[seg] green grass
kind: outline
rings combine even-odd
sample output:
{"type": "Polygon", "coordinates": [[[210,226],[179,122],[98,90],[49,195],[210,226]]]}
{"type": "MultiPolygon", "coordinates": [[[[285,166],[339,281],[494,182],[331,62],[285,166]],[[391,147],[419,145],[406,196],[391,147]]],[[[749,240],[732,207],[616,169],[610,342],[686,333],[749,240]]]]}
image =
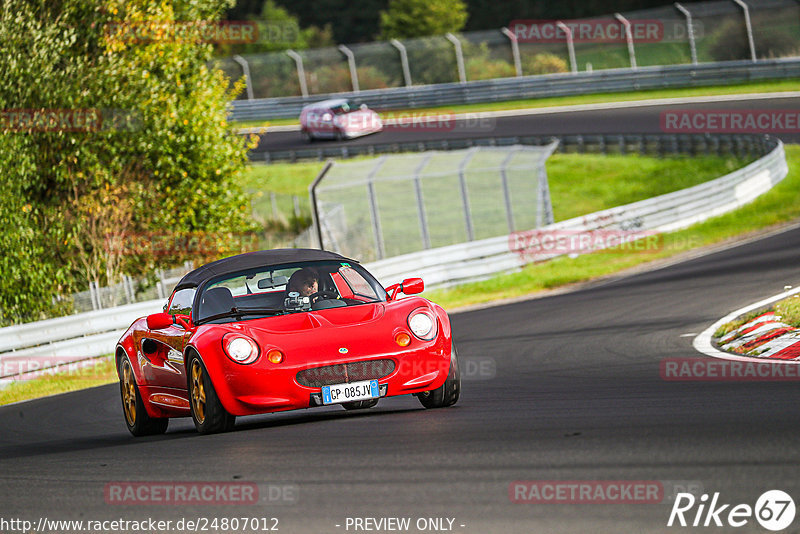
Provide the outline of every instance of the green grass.
{"type": "Polygon", "coordinates": [[[781,317],[781,321],[795,327],[800,327],[800,295],[795,295],[793,296],[782,300],[775,304],[774,309],[777,315],[781,317]]]}
{"type": "Polygon", "coordinates": [[[744,207],[677,232],[664,234],[662,247],[657,250],[645,252],[621,252],[603,251],[574,258],[561,257],[549,262],[528,265],[519,272],[494,277],[489,280],[461,285],[456,288],[430,291],[425,296],[449,309],[507,298],[515,298],[566,285],[587,281],[598,277],[610,275],[658,259],[667,258],[691,249],[719,243],[800,218],[800,146],[790,144],[786,149],[790,170],[786,178],[771,190],[744,207]]]}
{"type": "Polygon", "coordinates": [[[308,196],[308,188],[324,166],[324,162],[300,162],[292,164],[287,163],[277,164],[268,164],[258,163],[249,165],[244,176],[243,188],[249,191],[270,191],[280,194],[287,195],[308,196]]]}
{"type": "Polygon", "coordinates": [[[301,162],[294,164],[273,164],[269,165],[261,163],[249,165],[244,175],[243,188],[250,194],[254,215],[263,223],[275,219],[270,192],[275,194],[275,199],[280,220],[287,221],[292,218],[294,211],[294,196],[298,197],[302,216],[310,218],[310,209],[308,191],[308,187],[324,166],[323,162],[301,162]]]}
{"type": "MultiPolygon", "coordinates": [[[[747,162],[736,158],[711,156],[694,158],[686,157],[661,158],[633,155],[555,154],[548,159],[546,166],[555,220],[563,220],[663,194],[705,182],[744,166],[747,162]]],[[[254,206],[261,211],[269,211],[270,191],[278,194],[279,208],[289,210],[280,202],[289,203],[291,194],[300,197],[303,208],[308,209],[308,187],[324,166],[324,162],[303,162],[299,163],[252,164],[249,168],[243,185],[254,197],[254,206]]]]}
{"type": "MultiPolygon", "coordinates": [[[[780,321],[791,326],[800,328],[800,295],[794,295],[777,302],[773,305],[765,309],[753,311],[723,325],[715,332],[713,337],[718,339],[735,330],[751,320],[761,315],[773,310],[780,321]]],[[[738,335],[732,339],[738,338],[738,335]]]]}
{"type": "Polygon", "coordinates": [[[746,323],[765,312],[765,310],[759,310],[757,311],[750,312],[730,322],[724,324],[715,331],[713,338],[718,339],[737,329],[746,323]]]}
{"type": "Polygon", "coordinates": [[[89,388],[118,381],[113,357],[109,356],[98,360],[95,365],[79,369],[72,369],[52,375],[46,375],[35,379],[13,383],[0,390],[0,405],[62,393],[89,388]]]}
{"type": "MultiPolygon", "coordinates": [[[[782,79],[732,85],[670,89],[645,90],[634,92],[602,93],[587,95],[556,97],[516,100],[501,102],[473,104],[414,109],[414,113],[435,112],[433,111],[460,113],[553,107],[640,100],[687,97],[727,95],[794,91],[798,91],[798,79],[782,79]]],[[[230,123],[236,128],[277,126],[298,124],[298,119],[288,118],[284,119],[243,121],[230,123]]]]}
{"type": "Polygon", "coordinates": [[[649,198],[696,185],[716,178],[742,167],[748,162],[734,158],[713,156],[696,158],[684,157],[659,158],[635,155],[597,155],[555,154],[548,159],[546,164],[549,185],[555,220],[559,221],[649,198]]]}

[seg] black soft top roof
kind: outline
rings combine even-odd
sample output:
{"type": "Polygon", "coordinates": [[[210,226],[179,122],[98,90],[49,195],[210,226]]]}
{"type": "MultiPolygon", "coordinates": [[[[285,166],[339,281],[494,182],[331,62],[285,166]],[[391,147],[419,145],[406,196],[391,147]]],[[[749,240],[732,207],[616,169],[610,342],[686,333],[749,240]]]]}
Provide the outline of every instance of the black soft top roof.
{"type": "Polygon", "coordinates": [[[204,265],[186,274],[177,285],[176,289],[199,286],[207,280],[222,274],[231,273],[254,268],[308,261],[333,260],[358,263],[358,262],[335,253],[317,249],[290,249],[274,249],[247,253],[224,258],[204,265]]]}

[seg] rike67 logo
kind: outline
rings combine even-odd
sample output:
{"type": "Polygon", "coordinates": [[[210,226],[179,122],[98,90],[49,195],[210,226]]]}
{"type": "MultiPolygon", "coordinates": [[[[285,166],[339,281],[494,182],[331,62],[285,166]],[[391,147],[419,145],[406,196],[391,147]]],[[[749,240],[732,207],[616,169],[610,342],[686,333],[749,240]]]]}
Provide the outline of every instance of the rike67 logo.
{"type": "Polygon", "coordinates": [[[753,507],[747,504],[741,504],[733,505],[720,503],[720,492],[714,493],[710,500],[708,494],[701,495],[699,499],[689,493],[678,493],[674,503],[666,526],[698,527],[723,526],[738,528],[750,524],[753,518],[764,528],[771,531],[780,531],[791,525],[796,513],[796,508],[793,499],[786,493],[780,490],[770,490],[760,496],[753,507]]]}

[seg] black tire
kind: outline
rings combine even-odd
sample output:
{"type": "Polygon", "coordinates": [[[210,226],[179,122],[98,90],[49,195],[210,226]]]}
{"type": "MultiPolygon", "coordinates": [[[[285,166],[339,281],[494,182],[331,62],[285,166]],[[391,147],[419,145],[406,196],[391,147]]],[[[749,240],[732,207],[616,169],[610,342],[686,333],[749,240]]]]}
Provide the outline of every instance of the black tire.
{"type": "Polygon", "coordinates": [[[304,141],[308,143],[312,143],[315,141],[315,137],[311,135],[311,133],[307,131],[303,130],[302,132],[301,130],[301,135],[304,141]]]}
{"type": "Polygon", "coordinates": [[[334,135],[334,140],[338,142],[341,141],[345,140],[344,132],[342,130],[336,129],[334,135]]]}
{"type": "Polygon", "coordinates": [[[200,357],[196,354],[191,354],[187,366],[188,394],[189,398],[191,415],[197,430],[200,434],[209,434],[230,431],[235,427],[235,417],[227,412],[222,405],[217,395],[207,371],[200,357]]]}
{"type": "Polygon", "coordinates": [[[460,376],[460,371],[458,365],[458,359],[455,345],[452,345],[450,367],[447,378],[444,384],[437,389],[421,393],[417,395],[420,402],[427,409],[447,407],[455,404],[459,399],[461,383],[460,376]]]}
{"type": "Polygon", "coordinates": [[[342,407],[347,410],[353,410],[368,409],[373,407],[377,405],[380,399],[371,399],[369,400],[357,401],[345,403],[342,404],[342,407]]]}
{"type": "Polygon", "coordinates": [[[120,390],[124,420],[129,431],[135,437],[162,434],[166,432],[169,422],[169,418],[154,418],[149,416],[143,403],[135,378],[131,364],[127,356],[122,358],[120,369],[120,390]]]}

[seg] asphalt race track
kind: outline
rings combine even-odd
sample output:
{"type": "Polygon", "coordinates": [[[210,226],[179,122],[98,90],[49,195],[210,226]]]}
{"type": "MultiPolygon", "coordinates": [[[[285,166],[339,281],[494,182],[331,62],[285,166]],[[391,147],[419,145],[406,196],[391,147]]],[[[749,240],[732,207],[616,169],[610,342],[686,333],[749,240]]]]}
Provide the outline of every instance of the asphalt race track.
{"type": "MultiPolygon", "coordinates": [[[[671,382],[662,380],[658,365],[663,358],[699,356],[683,334],[697,333],[730,311],[800,283],[800,229],[795,229],[662,269],[602,283],[575,292],[453,315],[453,326],[462,362],[490,358],[496,370],[464,381],[461,400],[454,408],[426,411],[411,396],[384,400],[373,410],[354,414],[335,407],[239,419],[234,433],[199,437],[188,420],[173,421],[167,435],[135,440],[123,424],[117,385],[112,385],[0,408],[0,500],[3,517],[66,519],[172,519],[206,517],[276,517],[282,533],[344,533],[347,517],[411,517],[412,527],[417,518],[440,517],[454,519],[452,532],[481,533],[675,532],[693,529],[666,528],[671,504],[512,504],[508,486],[516,480],[602,480],[693,481],[709,493],[720,492],[720,502],[753,504],[769,488],[800,496],[800,393],[797,382],[671,382]],[[224,481],[295,486],[298,493],[295,502],[244,506],[118,506],[105,503],[106,483],[126,481],[224,481]]],[[[737,532],[764,531],[752,520],[737,532]]],[[[731,531],[713,527],[704,531],[731,531]]]]}
{"type": "MultiPolygon", "coordinates": [[[[800,111],[800,97],[784,98],[749,100],[728,100],[716,103],[658,104],[637,107],[546,113],[493,118],[484,120],[471,120],[428,127],[396,127],[373,135],[341,142],[323,140],[310,144],[302,139],[299,130],[268,132],[262,135],[255,153],[278,150],[289,150],[321,146],[330,147],[369,144],[464,138],[506,137],[532,135],[612,134],[662,133],[661,116],[662,111],[687,110],[793,110],[800,111]]],[[[800,133],[794,132],[776,134],[785,142],[800,142],[800,133]]]]}

